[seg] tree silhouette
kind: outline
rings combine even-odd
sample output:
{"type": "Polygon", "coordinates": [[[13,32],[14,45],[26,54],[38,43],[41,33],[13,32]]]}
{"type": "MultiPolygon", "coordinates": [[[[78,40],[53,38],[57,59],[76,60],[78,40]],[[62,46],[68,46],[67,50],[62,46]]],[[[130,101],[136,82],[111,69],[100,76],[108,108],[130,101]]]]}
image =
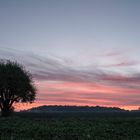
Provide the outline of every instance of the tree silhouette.
{"type": "Polygon", "coordinates": [[[31,74],[27,71],[24,68],[24,67],[16,62],[13,62],[9,60],[0,60],[0,103],[1,115],[5,117],[10,115],[10,114],[13,110],[13,104],[17,102],[21,103],[26,102],[32,103],[35,99],[36,93],[36,89],[33,83],[31,74]]]}

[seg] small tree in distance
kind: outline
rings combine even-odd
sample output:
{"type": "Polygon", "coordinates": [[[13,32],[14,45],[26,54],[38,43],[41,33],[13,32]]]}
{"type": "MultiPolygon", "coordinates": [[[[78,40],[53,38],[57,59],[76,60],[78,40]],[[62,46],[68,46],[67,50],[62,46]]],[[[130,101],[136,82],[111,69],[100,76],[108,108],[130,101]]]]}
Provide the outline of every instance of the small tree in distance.
{"type": "Polygon", "coordinates": [[[21,103],[26,102],[32,103],[35,99],[36,93],[36,89],[33,83],[31,74],[27,71],[24,68],[24,67],[16,62],[13,62],[9,60],[0,60],[0,104],[1,114],[4,118],[5,117],[9,116],[13,109],[13,104],[17,102],[21,103]]]}

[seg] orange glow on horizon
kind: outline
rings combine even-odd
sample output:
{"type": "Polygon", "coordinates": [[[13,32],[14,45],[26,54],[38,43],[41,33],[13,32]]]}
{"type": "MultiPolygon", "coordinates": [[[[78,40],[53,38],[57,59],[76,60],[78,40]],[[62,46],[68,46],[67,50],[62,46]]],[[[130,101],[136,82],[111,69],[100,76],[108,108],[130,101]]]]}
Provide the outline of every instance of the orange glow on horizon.
{"type": "MultiPolygon", "coordinates": [[[[30,104],[20,104],[19,106],[19,104],[15,106],[15,110],[18,111],[20,111],[30,109],[36,107],[47,105],[55,105],[70,106],[102,106],[104,105],[97,105],[99,104],[95,105],[90,105],[76,104],[73,103],[69,104],[61,103],[63,104],[47,104],[37,103],[34,103],[30,104]]],[[[136,106],[117,106],[113,105],[111,106],[103,106],[105,107],[118,107],[122,109],[128,110],[132,111],[130,110],[136,110],[140,107],[136,106]]]]}

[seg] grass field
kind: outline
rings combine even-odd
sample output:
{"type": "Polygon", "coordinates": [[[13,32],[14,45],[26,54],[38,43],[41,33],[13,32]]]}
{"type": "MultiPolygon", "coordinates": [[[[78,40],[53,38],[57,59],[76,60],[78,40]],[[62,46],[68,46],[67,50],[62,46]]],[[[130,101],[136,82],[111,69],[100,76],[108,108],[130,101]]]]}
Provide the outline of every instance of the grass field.
{"type": "Polygon", "coordinates": [[[123,114],[116,114],[115,116],[114,112],[112,115],[93,113],[78,113],[80,114],[72,113],[55,113],[45,114],[25,113],[19,113],[9,118],[0,118],[0,140],[140,140],[140,119],[139,114],[135,115],[129,114],[131,115],[127,117],[123,114]]]}

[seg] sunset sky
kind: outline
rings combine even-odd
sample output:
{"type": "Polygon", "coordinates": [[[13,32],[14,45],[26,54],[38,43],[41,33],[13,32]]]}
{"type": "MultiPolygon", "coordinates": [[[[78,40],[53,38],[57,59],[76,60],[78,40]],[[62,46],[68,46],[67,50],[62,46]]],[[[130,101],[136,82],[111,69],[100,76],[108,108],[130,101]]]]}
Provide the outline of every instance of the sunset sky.
{"type": "Polygon", "coordinates": [[[38,90],[37,99],[33,104],[29,105],[25,104],[21,106],[16,105],[17,110],[34,106],[47,105],[82,105],[97,106],[95,105],[117,107],[128,109],[137,109],[140,105],[140,0],[0,0],[0,59],[8,59],[19,62],[29,70],[33,76],[35,84],[38,90]]]}

